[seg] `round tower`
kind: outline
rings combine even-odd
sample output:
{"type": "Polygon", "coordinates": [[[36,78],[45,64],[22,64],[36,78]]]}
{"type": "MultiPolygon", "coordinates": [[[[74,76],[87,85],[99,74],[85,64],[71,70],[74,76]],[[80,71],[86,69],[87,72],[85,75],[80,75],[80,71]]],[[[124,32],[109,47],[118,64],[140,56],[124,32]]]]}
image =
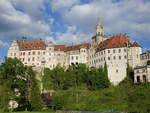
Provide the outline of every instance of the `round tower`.
{"type": "Polygon", "coordinates": [[[102,25],[98,23],[97,22],[96,29],[96,35],[100,35],[103,36],[104,34],[104,30],[103,25],[102,25]]]}
{"type": "Polygon", "coordinates": [[[100,43],[100,42],[104,41],[104,28],[102,24],[98,23],[97,22],[96,29],[96,43],[100,43]]]}

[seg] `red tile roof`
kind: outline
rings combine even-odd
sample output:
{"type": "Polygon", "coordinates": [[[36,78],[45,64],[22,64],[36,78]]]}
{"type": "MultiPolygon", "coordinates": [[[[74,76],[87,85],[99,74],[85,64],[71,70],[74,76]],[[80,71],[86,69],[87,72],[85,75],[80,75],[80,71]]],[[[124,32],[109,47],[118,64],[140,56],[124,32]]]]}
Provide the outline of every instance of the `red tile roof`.
{"type": "Polygon", "coordinates": [[[95,46],[98,50],[106,49],[111,48],[113,48],[126,47],[128,43],[130,47],[139,47],[140,46],[137,42],[131,43],[128,38],[127,36],[120,34],[118,35],[116,35],[106,40],[95,46]]]}
{"type": "Polygon", "coordinates": [[[17,45],[18,44],[20,50],[44,50],[46,48],[46,44],[42,41],[41,40],[37,41],[29,42],[17,41],[17,45]]]}
{"type": "Polygon", "coordinates": [[[54,50],[59,51],[65,51],[67,47],[66,45],[54,45],[54,50]]]}
{"type": "MultiPolygon", "coordinates": [[[[39,40],[39,41],[28,42],[18,41],[17,42],[18,45],[20,50],[24,51],[25,50],[42,50],[46,49],[46,45],[47,46],[43,41],[39,40]]],[[[78,50],[83,47],[87,48],[91,45],[88,43],[84,43],[82,44],[70,46],[62,45],[52,45],[54,46],[54,50],[59,51],[67,51],[78,50]]]]}
{"type": "Polygon", "coordinates": [[[90,46],[90,44],[88,43],[84,43],[82,44],[70,46],[67,47],[65,51],[71,51],[78,50],[82,48],[89,48],[90,46]]]}

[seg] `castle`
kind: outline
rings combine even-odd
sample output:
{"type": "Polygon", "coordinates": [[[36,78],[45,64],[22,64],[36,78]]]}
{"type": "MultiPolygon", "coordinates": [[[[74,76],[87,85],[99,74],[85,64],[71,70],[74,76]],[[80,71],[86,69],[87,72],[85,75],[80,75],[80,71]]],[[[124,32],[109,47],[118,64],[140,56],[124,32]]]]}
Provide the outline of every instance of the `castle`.
{"type": "Polygon", "coordinates": [[[108,72],[108,77],[111,82],[115,85],[116,85],[120,82],[126,77],[127,73],[126,69],[128,64],[133,67],[139,66],[140,62],[141,46],[136,42],[131,42],[127,36],[122,34],[120,34],[110,37],[106,37],[104,34],[104,26],[98,23],[96,26],[96,32],[94,36],[92,38],[92,42],[90,43],[81,43],[83,44],[69,46],[65,45],[57,45],[50,42],[46,45],[42,40],[30,42],[14,40],[11,45],[8,51],[8,57],[14,58],[16,57],[22,61],[24,65],[26,65],[38,67],[46,67],[52,69],[58,65],[58,64],[62,66],[69,66],[69,65],[82,63],[87,65],[90,67],[95,67],[97,68],[101,66],[104,66],[105,62],[107,64],[108,72]]]}

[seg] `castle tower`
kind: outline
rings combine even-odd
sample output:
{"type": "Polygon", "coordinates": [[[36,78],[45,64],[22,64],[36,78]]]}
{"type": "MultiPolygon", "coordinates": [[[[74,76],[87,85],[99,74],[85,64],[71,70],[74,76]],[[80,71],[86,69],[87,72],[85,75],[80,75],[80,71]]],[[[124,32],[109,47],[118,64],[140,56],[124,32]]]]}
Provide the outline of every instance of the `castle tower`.
{"type": "Polygon", "coordinates": [[[103,41],[104,41],[104,29],[103,25],[98,22],[96,26],[96,42],[99,43],[103,41]]]}

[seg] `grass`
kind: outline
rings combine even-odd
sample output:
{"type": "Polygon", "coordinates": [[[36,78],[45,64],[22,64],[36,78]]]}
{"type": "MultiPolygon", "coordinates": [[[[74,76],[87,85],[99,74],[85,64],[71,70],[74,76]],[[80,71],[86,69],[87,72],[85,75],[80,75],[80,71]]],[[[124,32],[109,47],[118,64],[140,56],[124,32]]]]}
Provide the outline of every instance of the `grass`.
{"type": "MultiPolygon", "coordinates": [[[[43,111],[39,112],[12,112],[15,113],[55,113],[53,112],[49,112],[51,111],[43,112],[45,111],[41,112],[43,111]]],[[[2,112],[0,112],[0,113],[4,113],[2,112]]]]}
{"type": "Polygon", "coordinates": [[[100,90],[92,91],[90,91],[86,89],[72,89],[64,91],[57,91],[56,99],[55,101],[57,105],[61,108],[65,110],[69,110],[90,111],[106,111],[113,110],[125,112],[134,112],[147,113],[147,111],[150,111],[150,88],[150,84],[142,84],[132,85],[124,84],[126,85],[115,86],[117,87],[112,87],[100,90]]]}

